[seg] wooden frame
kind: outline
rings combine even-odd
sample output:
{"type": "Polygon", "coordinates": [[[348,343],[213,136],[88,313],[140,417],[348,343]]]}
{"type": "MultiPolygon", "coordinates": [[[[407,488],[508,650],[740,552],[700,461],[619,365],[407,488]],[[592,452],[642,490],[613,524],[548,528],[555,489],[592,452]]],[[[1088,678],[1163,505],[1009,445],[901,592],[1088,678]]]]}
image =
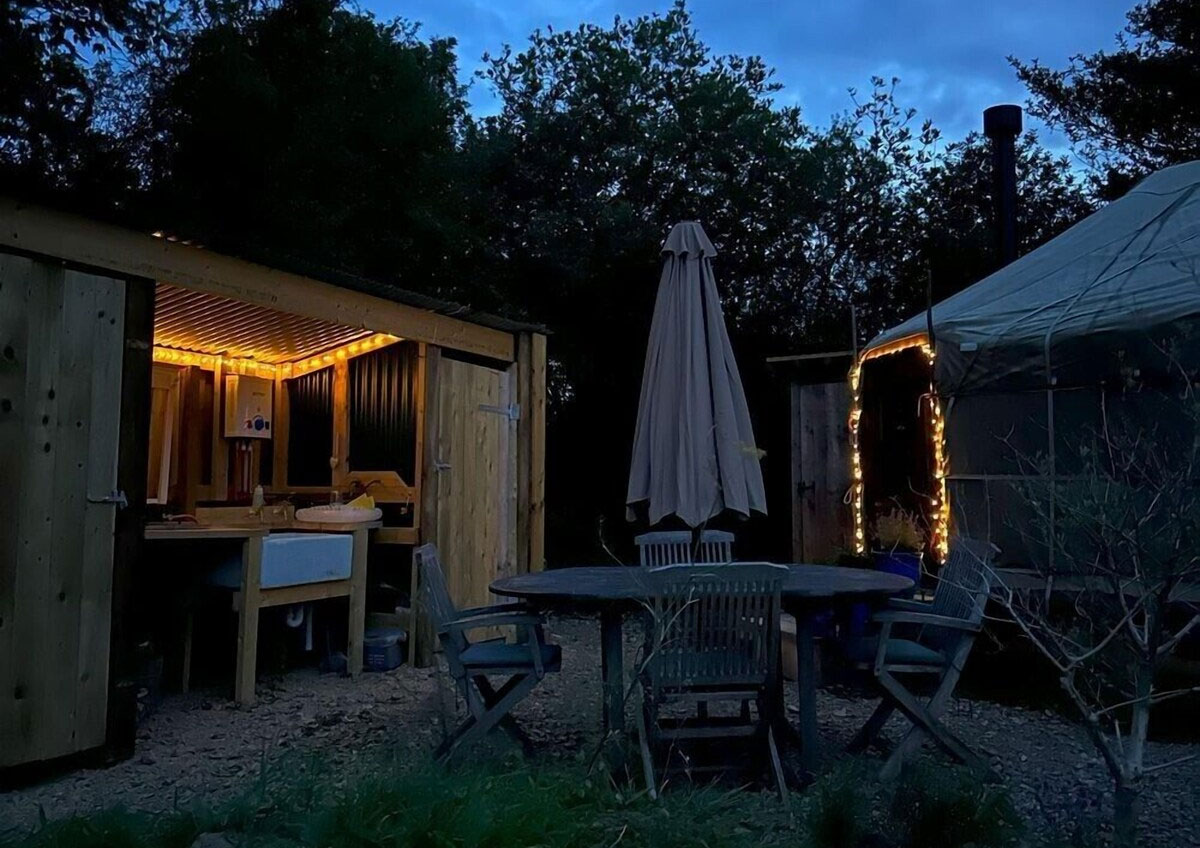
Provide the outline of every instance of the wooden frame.
{"type": "Polygon", "coordinates": [[[874,615],[872,620],[881,625],[871,667],[882,700],[847,748],[852,753],[860,752],[872,743],[894,711],[898,710],[911,722],[912,728],[892,750],[880,772],[881,780],[895,780],[907,759],[913,757],[927,737],[955,759],[979,771],[988,771],[990,767],[941,721],[981,626],[992,578],[992,561],[997,550],[989,543],[958,536],[952,543],[948,560],[940,572],[932,603],[892,598],[887,609],[874,615]],[[895,624],[921,627],[915,641],[918,646],[932,645],[936,661],[916,658],[893,659],[891,655],[891,633],[895,624]],[[896,677],[906,675],[925,675],[934,679],[933,693],[921,699],[896,677]]]}
{"type": "Polygon", "coordinates": [[[425,543],[414,552],[414,567],[421,572],[431,625],[443,649],[449,672],[471,713],[439,746],[435,755],[439,762],[446,762],[498,725],[511,735],[529,753],[532,749],[531,740],[510,715],[512,708],[531,692],[547,673],[558,672],[561,667],[561,649],[545,642],[541,617],[522,604],[507,603],[467,609],[458,608],[451,597],[436,546],[425,543]],[[485,639],[480,643],[472,643],[466,634],[493,631],[498,627],[515,628],[520,642],[512,644],[485,639]],[[489,680],[490,676],[508,676],[508,680],[496,690],[489,680]]]}
{"type": "MultiPolygon", "coordinates": [[[[258,628],[260,611],[268,607],[342,597],[348,597],[347,674],[353,678],[362,671],[368,543],[368,531],[379,526],[377,521],[342,525],[292,521],[279,526],[291,530],[349,533],[353,536],[351,577],[347,579],[273,588],[261,587],[261,571],[264,541],[270,530],[268,526],[219,526],[147,525],[144,538],[153,541],[180,541],[242,539],[240,587],[234,598],[234,607],[238,613],[238,627],[234,699],[241,706],[252,706],[256,700],[255,687],[258,628]]],[[[186,626],[184,653],[183,688],[187,692],[190,666],[192,620],[189,614],[186,626]]]]}
{"type": "Polygon", "coordinates": [[[515,360],[514,334],[404,304],[215,253],[208,250],[63,213],[30,206],[8,198],[0,199],[0,247],[45,255],[122,274],[170,282],[181,287],[223,296],[300,315],[392,334],[507,362],[515,360]]]}
{"type": "Polygon", "coordinates": [[[158,364],[152,369],[151,389],[165,391],[166,397],[161,424],[153,419],[153,400],[151,404],[151,440],[153,444],[155,430],[159,429],[159,459],[156,477],[156,486],[152,489],[147,485],[147,504],[163,505],[169,502],[172,470],[178,448],[176,433],[181,415],[181,385],[184,369],[158,364]]]}
{"type": "MultiPolygon", "coordinates": [[[[121,355],[110,363],[82,357],[77,368],[79,379],[98,379],[120,367],[120,404],[109,391],[111,411],[120,418],[117,484],[70,491],[72,499],[83,493],[111,511],[125,492],[130,506],[116,512],[114,533],[102,527],[88,543],[104,547],[115,536],[111,582],[86,582],[79,593],[86,613],[79,626],[87,635],[89,667],[45,720],[60,728],[76,705],[88,700],[74,726],[76,747],[81,751],[95,726],[106,723],[104,743],[119,754],[132,752],[136,689],[134,579],[144,556],[150,385],[154,358],[153,317],[157,282],[293,314],[415,341],[420,351],[414,480],[391,479],[373,491],[382,501],[413,502],[413,527],[380,528],[377,543],[414,546],[438,528],[439,515],[421,509],[428,497],[424,485],[430,474],[431,420],[427,399],[442,351],[461,353],[464,360],[486,363],[509,378],[504,402],[521,413],[513,416],[515,469],[511,475],[514,501],[499,507],[517,515],[512,567],[519,571],[543,567],[546,338],[539,331],[452,315],[434,305],[427,309],[377,296],[75,216],[37,208],[0,196],[0,262],[10,258],[32,263],[31,275],[44,283],[62,274],[106,277],[134,292],[123,308],[89,313],[113,327],[125,316],[128,332],[121,355]],[[92,695],[106,689],[107,717],[92,695]]],[[[193,512],[197,501],[227,498],[229,478],[229,446],[222,435],[224,366],[218,358],[213,368],[214,400],[209,411],[204,378],[196,361],[183,362],[182,418],[171,439],[184,454],[172,501],[193,512]],[[211,417],[211,428],[188,428],[200,408],[211,417]],[[211,458],[211,477],[201,480],[202,467],[211,458]]],[[[42,463],[56,456],[43,439],[27,451],[12,439],[0,451],[0,469],[35,453],[42,463]]],[[[65,666],[24,664],[33,686],[44,688],[63,677],[65,666]]],[[[288,415],[286,392],[276,393],[277,448],[286,448],[288,415]]],[[[32,745],[5,763],[20,765],[59,755],[51,746],[32,745]]],[[[0,648],[10,627],[13,594],[0,591],[0,648]]],[[[35,318],[26,302],[0,316],[0,329],[35,318]]],[[[272,463],[274,485],[286,491],[286,449],[276,449],[272,463]]],[[[14,685],[10,690],[27,713],[35,701],[28,690],[14,685]]],[[[0,590],[11,580],[16,565],[0,556],[0,590]]],[[[350,594],[352,609],[362,611],[365,599],[365,578],[350,594]]],[[[22,362],[25,351],[15,336],[6,358],[22,362]]],[[[356,546],[356,564],[365,575],[366,546],[356,546]]],[[[72,564],[77,556],[53,554],[57,568],[72,564]]],[[[11,508],[24,510],[29,499],[23,491],[11,508]]],[[[79,540],[65,536],[50,545],[72,546],[79,540]]],[[[80,481],[78,473],[64,481],[63,492],[80,481]]],[[[419,640],[423,627],[417,615],[412,629],[419,640]]],[[[361,656],[361,632],[351,648],[361,656]]],[[[94,444],[88,444],[86,457],[99,455],[94,444]]],[[[352,481],[357,472],[346,472],[342,481],[352,481]]],[[[238,676],[245,694],[245,669],[238,676]]],[[[445,524],[463,517],[442,516],[445,524]]],[[[0,703],[0,720],[9,707],[0,703]]],[[[44,491],[40,481],[31,495],[44,491]]]]}

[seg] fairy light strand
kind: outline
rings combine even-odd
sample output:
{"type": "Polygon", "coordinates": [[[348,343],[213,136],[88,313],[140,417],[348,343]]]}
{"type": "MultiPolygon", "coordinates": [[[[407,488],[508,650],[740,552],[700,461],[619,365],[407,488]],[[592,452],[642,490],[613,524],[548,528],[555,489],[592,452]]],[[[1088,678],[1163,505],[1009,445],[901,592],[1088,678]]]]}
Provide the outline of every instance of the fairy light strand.
{"type": "Polygon", "coordinates": [[[857,358],[849,374],[852,402],[848,425],[850,440],[852,468],[852,481],[849,495],[853,516],[854,547],[857,553],[863,554],[867,551],[864,485],[859,428],[862,414],[862,368],[867,361],[919,347],[926,358],[931,370],[930,387],[928,398],[930,412],[928,429],[933,458],[934,493],[930,498],[929,522],[932,529],[931,545],[936,556],[943,561],[949,553],[949,533],[950,509],[947,478],[949,467],[945,443],[945,419],[933,381],[932,372],[936,354],[925,335],[904,338],[865,352],[857,358]]]}
{"type": "Polygon", "coordinates": [[[269,378],[279,377],[285,379],[299,376],[383,347],[401,340],[399,337],[384,333],[376,333],[323,353],[288,363],[274,364],[261,362],[251,357],[236,357],[204,353],[157,345],[153,346],[152,357],[155,362],[184,366],[193,366],[208,370],[215,370],[219,365],[225,372],[269,378]]]}

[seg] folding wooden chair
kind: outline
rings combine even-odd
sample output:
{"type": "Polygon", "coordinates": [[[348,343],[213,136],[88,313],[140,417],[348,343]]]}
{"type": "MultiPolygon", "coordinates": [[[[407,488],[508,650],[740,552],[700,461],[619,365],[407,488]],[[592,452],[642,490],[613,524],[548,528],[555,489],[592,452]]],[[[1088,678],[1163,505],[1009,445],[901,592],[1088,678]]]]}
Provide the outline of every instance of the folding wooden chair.
{"type": "Polygon", "coordinates": [[[442,646],[450,673],[467,705],[470,715],[438,748],[436,756],[439,761],[446,762],[463,748],[476,742],[498,724],[529,752],[531,741],[510,714],[515,705],[530,693],[547,672],[558,672],[562,666],[560,646],[545,643],[541,618],[522,604],[514,603],[458,610],[452,603],[435,545],[427,544],[415,549],[414,561],[425,589],[425,600],[433,628],[442,646]],[[471,642],[466,636],[470,630],[514,624],[522,641],[514,644],[499,640],[471,642]],[[494,675],[508,675],[509,679],[497,689],[487,678],[494,675]]]}
{"type": "Polygon", "coordinates": [[[894,711],[898,709],[912,722],[912,728],[888,758],[881,772],[882,779],[891,779],[898,775],[906,758],[918,751],[926,735],[959,762],[986,770],[986,764],[940,721],[960,676],[980,628],[992,577],[991,563],[996,550],[990,543],[962,538],[952,541],[950,556],[940,572],[932,603],[895,599],[872,619],[882,626],[877,636],[852,642],[850,655],[864,665],[869,662],[883,700],[850,744],[849,751],[861,751],[871,744],[894,711]],[[897,675],[936,676],[933,692],[924,702],[899,681],[897,675]],[[920,628],[912,639],[893,637],[894,625],[914,625],[920,628]]]}
{"type": "Polygon", "coordinates": [[[655,531],[636,536],[634,540],[638,549],[640,565],[647,567],[657,567],[693,563],[728,563],[732,561],[732,546],[735,536],[730,532],[715,530],[703,530],[697,546],[691,531],[655,531]]]}
{"type": "Polygon", "coordinates": [[[783,721],[779,644],[780,590],[787,571],[784,567],[760,563],[741,563],[714,569],[685,565],[649,573],[651,591],[646,660],[641,675],[642,709],[637,711],[639,742],[644,775],[650,796],[657,797],[653,750],[673,747],[678,741],[740,737],[760,741],[768,773],[772,775],[786,806],[788,792],[774,732],[783,721]],[[671,719],[661,717],[661,708],[673,703],[712,703],[721,701],[757,704],[757,717],[745,705],[737,716],[702,715],[671,719]]]}

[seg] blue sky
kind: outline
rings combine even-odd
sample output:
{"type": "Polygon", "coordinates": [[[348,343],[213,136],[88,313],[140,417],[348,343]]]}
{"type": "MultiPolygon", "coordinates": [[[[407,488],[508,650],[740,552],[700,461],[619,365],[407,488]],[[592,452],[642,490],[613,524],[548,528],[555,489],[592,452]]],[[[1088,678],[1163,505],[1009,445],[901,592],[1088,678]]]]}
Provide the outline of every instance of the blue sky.
{"type": "MultiPolygon", "coordinates": [[[[997,102],[1024,102],[1024,92],[1004,57],[1037,58],[1058,67],[1072,54],[1111,48],[1134,0],[894,0],[794,0],[788,3],[765,0],[693,0],[688,4],[701,36],[717,53],[759,54],[774,67],[783,86],[779,101],[799,104],[811,124],[827,124],[830,115],[848,108],[848,87],[868,88],[871,75],[901,77],[900,99],[934,120],[948,138],[956,138],[980,126],[982,109],[997,102]]],[[[559,0],[359,0],[383,19],[399,15],[422,23],[425,34],[457,37],[461,69],[465,79],[479,66],[479,56],[509,43],[520,49],[531,31],[540,27],[571,28],[584,21],[608,25],[616,14],[626,17],[669,9],[670,0],[590,0],[575,3],[559,0]]],[[[483,114],[494,109],[492,96],[477,82],[470,95],[474,110],[483,114]]],[[[1060,138],[1043,138],[1054,147],[1064,146],[1060,138]]]]}

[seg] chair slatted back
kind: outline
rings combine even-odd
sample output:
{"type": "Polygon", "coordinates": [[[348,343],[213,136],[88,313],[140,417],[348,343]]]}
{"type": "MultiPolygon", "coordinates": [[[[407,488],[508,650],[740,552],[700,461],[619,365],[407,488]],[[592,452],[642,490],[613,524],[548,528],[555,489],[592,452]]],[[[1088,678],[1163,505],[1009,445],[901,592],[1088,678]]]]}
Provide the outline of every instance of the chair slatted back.
{"type": "MultiPolygon", "coordinates": [[[[967,538],[960,537],[952,540],[949,557],[939,572],[932,607],[932,613],[978,624],[982,619],[990,590],[992,573],[991,563],[996,549],[989,543],[967,538]]],[[[931,644],[951,640],[957,640],[959,634],[948,632],[943,628],[935,628],[927,642],[931,644]]]]}
{"type": "MultiPolygon", "coordinates": [[[[414,567],[419,568],[419,576],[423,590],[422,599],[435,631],[440,630],[443,625],[457,617],[458,611],[451,598],[436,546],[432,544],[426,544],[414,549],[414,567]]],[[[469,646],[469,642],[460,631],[449,635],[449,646],[443,637],[443,644],[456,654],[451,662],[456,662],[457,656],[469,646]]]]}
{"type": "Polygon", "coordinates": [[[703,569],[690,564],[675,568],[666,568],[649,574],[654,637],[650,645],[647,669],[655,697],[664,690],[679,690],[694,687],[719,687],[760,686],[778,681],[780,593],[787,569],[764,563],[740,563],[717,569],[703,569]]]}
{"type": "Polygon", "coordinates": [[[695,563],[710,564],[731,563],[734,534],[726,531],[706,530],[701,533],[699,545],[694,547],[691,531],[658,531],[638,535],[634,541],[638,548],[640,564],[645,567],[656,567],[695,563]]]}

